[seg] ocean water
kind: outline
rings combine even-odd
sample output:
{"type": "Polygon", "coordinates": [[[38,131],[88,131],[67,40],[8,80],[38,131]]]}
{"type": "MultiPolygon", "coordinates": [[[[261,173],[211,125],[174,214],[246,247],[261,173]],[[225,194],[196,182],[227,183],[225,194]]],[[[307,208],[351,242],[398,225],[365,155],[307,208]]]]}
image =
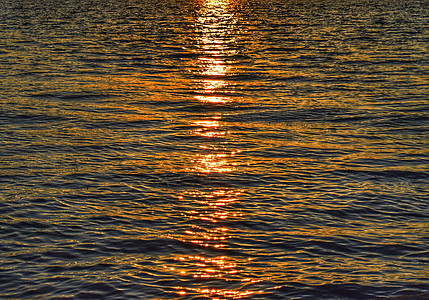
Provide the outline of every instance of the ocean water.
{"type": "Polygon", "coordinates": [[[429,150],[428,146],[429,110],[429,2],[422,0],[103,0],[0,0],[0,299],[425,299],[429,298],[428,239],[429,150]]]}

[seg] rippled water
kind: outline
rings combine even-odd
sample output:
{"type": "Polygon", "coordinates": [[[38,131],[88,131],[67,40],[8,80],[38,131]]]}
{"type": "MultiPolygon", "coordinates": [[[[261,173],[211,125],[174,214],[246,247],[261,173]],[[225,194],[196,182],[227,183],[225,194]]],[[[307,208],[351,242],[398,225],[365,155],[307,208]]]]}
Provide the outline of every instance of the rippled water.
{"type": "Polygon", "coordinates": [[[421,0],[366,1],[306,0],[67,0],[0,0],[0,209],[1,213],[0,296],[5,299],[373,299],[410,296],[414,299],[429,299],[428,244],[428,97],[429,89],[428,54],[429,2],[421,0]]]}

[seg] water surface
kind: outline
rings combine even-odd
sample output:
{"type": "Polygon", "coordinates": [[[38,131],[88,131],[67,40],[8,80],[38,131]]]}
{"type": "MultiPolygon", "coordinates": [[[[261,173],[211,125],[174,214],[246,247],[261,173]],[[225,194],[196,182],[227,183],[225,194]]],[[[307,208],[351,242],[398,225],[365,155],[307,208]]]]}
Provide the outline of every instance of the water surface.
{"type": "Polygon", "coordinates": [[[105,1],[3,0],[0,4],[0,254],[0,296],[5,299],[376,299],[409,296],[419,299],[429,298],[428,248],[428,39],[429,17],[427,1],[246,0],[109,0],[105,1]]]}

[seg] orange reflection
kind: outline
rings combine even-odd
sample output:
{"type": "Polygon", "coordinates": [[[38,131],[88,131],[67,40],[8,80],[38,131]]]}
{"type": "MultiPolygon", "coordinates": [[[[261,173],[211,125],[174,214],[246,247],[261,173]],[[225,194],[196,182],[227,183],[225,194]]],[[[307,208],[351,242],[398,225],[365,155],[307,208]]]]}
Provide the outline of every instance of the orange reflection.
{"type": "Polygon", "coordinates": [[[226,103],[230,101],[230,98],[228,97],[212,96],[206,95],[208,96],[198,95],[194,97],[201,102],[206,103],[226,103]]]}
{"type": "Polygon", "coordinates": [[[228,94],[234,93],[230,83],[229,83],[221,78],[225,77],[231,70],[231,66],[226,64],[226,62],[220,59],[203,57],[198,59],[198,75],[204,77],[204,79],[196,81],[196,85],[200,94],[195,96],[196,99],[202,102],[223,103],[230,102],[231,100],[228,94]]]}
{"type": "Polygon", "coordinates": [[[235,92],[231,88],[229,83],[222,79],[231,70],[231,66],[226,65],[224,61],[216,59],[210,58],[200,58],[199,61],[199,75],[204,77],[206,79],[197,81],[196,85],[200,94],[195,96],[196,99],[202,102],[219,103],[224,103],[232,101],[228,95],[235,92]]]}
{"type": "Polygon", "coordinates": [[[193,126],[199,127],[193,131],[195,134],[203,137],[207,137],[210,138],[215,137],[220,138],[228,134],[229,134],[229,132],[225,130],[220,129],[220,123],[217,118],[213,119],[205,120],[200,120],[193,122],[193,126]]]}
{"type": "MultiPolygon", "coordinates": [[[[165,267],[183,279],[182,283],[189,279],[190,286],[179,286],[175,288],[180,296],[186,297],[191,294],[214,299],[240,299],[259,292],[246,289],[230,288],[232,281],[242,285],[242,282],[253,283],[258,282],[245,272],[245,266],[250,261],[246,258],[223,255],[217,255],[212,251],[228,250],[228,241],[231,237],[231,225],[243,218],[242,212],[236,205],[239,195],[244,191],[222,188],[209,191],[192,190],[184,192],[179,198],[189,208],[183,215],[187,225],[180,234],[173,237],[182,242],[195,251],[190,251],[189,255],[182,254],[175,256],[174,267],[165,267]],[[207,280],[215,280],[215,284],[198,284],[207,280]]],[[[231,95],[235,93],[235,86],[229,78],[235,73],[232,57],[237,51],[235,45],[238,34],[237,23],[230,1],[226,0],[211,0],[203,3],[197,12],[199,16],[195,19],[194,30],[195,36],[193,52],[200,56],[190,64],[190,71],[195,75],[194,88],[197,92],[195,99],[201,102],[221,105],[233,101],[231,95]]],[[[192,134],[204,141],[199,146],[199,150],[190,161],[188,172],[196,173],[203,177],[210,174],[223,176],[236,170],[237,162],[233,159],[236,154],[242,151],[230,146],[232,136],[229,129],[231,125],[223,120],[223,115],[217,112],[212,113],[206,112],[202,117],[190,123],[192,134]]]]}
{"type": "Polygon", "coordinates": [[[220,190],[215,190],[208,193],[199,191],[194,191],[186,193],[195,200],[199,205],[218,206],[222,206],[233,203],[237,201],[237,197],[244,191],[242,190],[234,190],[218,189],[220,190]]]}
{"type": "Polygon", "coordinates": [[[230,162],[229,157],[234,156],[226,153],[216,153],[214,154],[197,154],[195,161],[194,159],[195,165],[193,170],[202,173],[222,173],[231,172],[235,169],[234,167],[235,163],[230,162]]]}
{"type": "MultiPolygon", "coordinates": [[[[217,173],[223,173],[232,172],[235,168],[236,163],[231,161],[231,158],[240,151],[229,150],[226,143],[221,147],[217,147],[214,145],[203,145],[199,148],[204,151],[197,153],[192,161],[193,167],[188,170],[204,174],[217,173]]],[[[194,121],[192,125],[198,127],[193,131],[196,135],[207,138],[223,138],[231,133],[221,127],[220,117],[214,117],[209,119],[194,121]]]]}
{"type": "MultiPolygon", "coordinates": [[[[199,64],[202,70],[200,75],[213,76],[225,76],[227,73],[231,68],[231,66],[226,65],[224,61],[218,59],[212,58],[199,58],[199,64]]],[[[217,81],[216,83],[218,86],[225,85],[226,83],[222,81],[217,81]]]]}
{"type": "Polygon", "coordinates": [[[196,51],[200,56],[195,63],[197,68],[194,72],[197,76],[204,78],[195,81],[199,95],[194,96],[198,101],[208,103],[226,103],[231,101],[229,94],[234,92],[233,85],[225,80],[227,76],[234,73],[232,62],[225,59],[237,53],[237,50],[232,47],[236,42],[236,26],[237,20],[232,10],[230,1],[226,0],[213,0],[204,2],[198,12],[199,16],[195,21],[195,26],[197,37],[195,41],[196,51]]]}
{"type": "Polygon", "coordinates": [[[215,289],[193,288],[176,287],[174,288],[180,290],[178,293],[181,295],[186,295],[186,292],[189,291],[196,293],[201,294],[206,297],[214,297],[213,300],[218,300],[227,298],[234,299],[240,299],[256,294],[260,294],[263,292],[261,291],[251,291],[247,290],[243,291],[237,290],[229,290],[215,289]],[[216,298],[218,297],[225,297],[223,298],[216,298]]]}
{"type": "MultiPolygon", "coordinates": [[[[229,94],[234,93],[234,90],[227,89],[229,86],[226,81],[217,79],[208,79],[197,82],[199,90],[204,94],[195,96],[196,99],[202,102],[219,103],[225,103],[231,101],[230,97],[226,96],[216,95],[217,91],[222,90],[224,93],[229,94]]],[[[216,72],[216,69],[211,71],[216,72]]]]}
{"type": "Polygon", "coordinates": [[[228,237],[228,229],[223,222],[227,221],[239,220],[242,216],[241,210],[234,209],[231,205],[237,201],[237,196],[241,191],[223,190],[216,190],[208,193],[197,191],[189,192],[180,198],[183,200],[185,196],[194,203],[195,208],[186,212],[186,217],[190,224],[188,228],[181,237],[182,241],[200,245],[201,246],[218,248],[225,247],[224,242],[228,237]]]}
{"type": "MultiPolygon", "coordinates": [[[[182,278],[185,283],[187,279],[194,283],[203,282],[207,280],[216,280],[217,282],[212,288],[209,284],[185,286],[176,286],[177,293],[182,296],[189,295],[198,295],[215,299],[239,299],[261,291],[220,288],[220,283],[224,286],[229,286],[234,282],[240,284],[244,283],[248,284],[259,282],[261,279],[254,279],[252,275],[245,271],[245,267],[249,262],[251,258],[236,257],[225,255],[217,255],[211,251],[197,254],[179,254],[174,257],[174,267],[164,267],[182,278]]],[[[188,228],[178,237],[182,242],[202,248],[216,249],[227,248],[230,236],[228,224],[241,220],[242,216],[241,210],[234,207],[243,191],[242,190],[218,189],[207,192],[196,190],[186,192],[178,198],[194,208],[187,211],[185,215],[189,223],[188,228]]]]}
{"type": "Polygon", "coordinates": [[[227,86],[226,82],[222,80],[210,79],[206,80],[201,81],[203,87],[205,92],[214,92],[219,89],[223,88],[227,86]]]}

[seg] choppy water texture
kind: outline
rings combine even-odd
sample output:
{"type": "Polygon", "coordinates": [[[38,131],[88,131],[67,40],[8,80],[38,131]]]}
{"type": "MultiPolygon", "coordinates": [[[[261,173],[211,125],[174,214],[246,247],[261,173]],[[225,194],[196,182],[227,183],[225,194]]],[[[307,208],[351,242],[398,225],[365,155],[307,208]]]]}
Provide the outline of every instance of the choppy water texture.
{"type": "Polygon", "coordinates": [[[428,54],[429,2],[416,0],[369,1],[359,0],[162,0],[0,0],[0,209],[1,213],[0,296],[5,299],[375,299],[409,296],[419,300],[429,298],[428,265],[428,99],[429,89],[428,54]]]}

